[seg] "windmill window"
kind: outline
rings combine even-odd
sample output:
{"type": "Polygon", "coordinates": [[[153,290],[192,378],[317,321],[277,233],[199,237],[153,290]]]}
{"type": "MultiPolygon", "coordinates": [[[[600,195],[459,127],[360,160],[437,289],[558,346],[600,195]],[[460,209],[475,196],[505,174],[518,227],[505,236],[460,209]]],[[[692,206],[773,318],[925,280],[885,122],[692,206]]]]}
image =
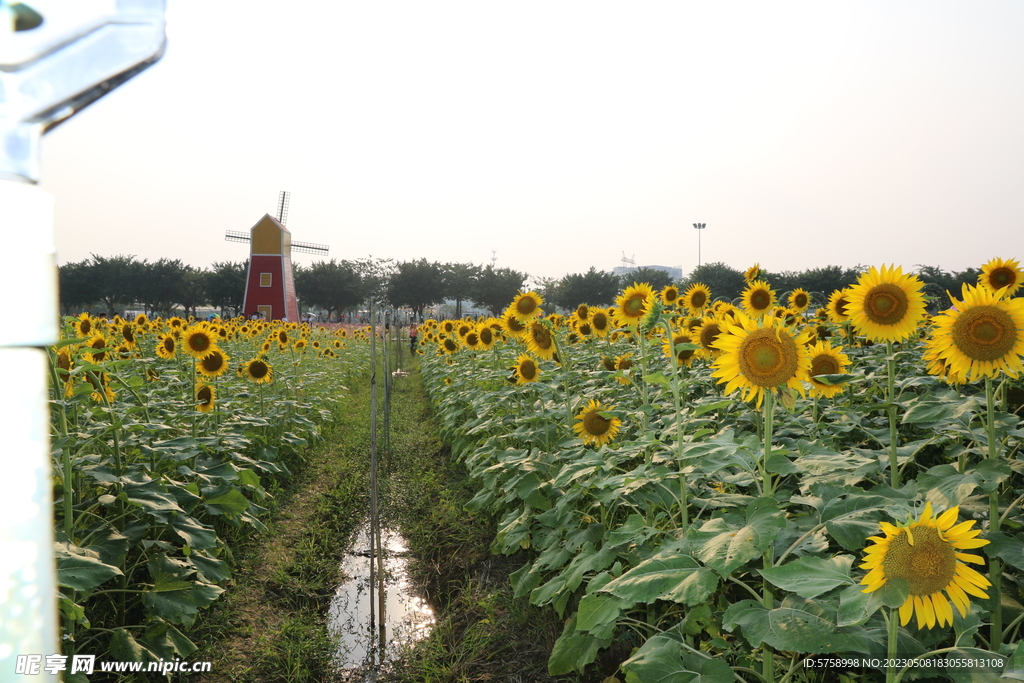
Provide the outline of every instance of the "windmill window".
{"type": "Polygon", "coordinates": [[[260,273],[260,287],[272,287],[272,273],[260,273]]]}

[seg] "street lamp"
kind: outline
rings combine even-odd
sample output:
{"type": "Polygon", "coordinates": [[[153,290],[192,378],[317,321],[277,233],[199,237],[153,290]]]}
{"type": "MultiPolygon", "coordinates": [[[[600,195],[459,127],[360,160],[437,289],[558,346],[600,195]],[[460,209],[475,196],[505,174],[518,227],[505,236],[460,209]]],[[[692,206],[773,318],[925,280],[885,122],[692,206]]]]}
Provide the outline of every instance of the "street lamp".
{"type": "Polygon", "coordinates": [[[706,227],[706,223],[694,223],[693,226],[698,232],[698,269],[701,264],[701,254],[700,239],[701,231],[706,227]]]}

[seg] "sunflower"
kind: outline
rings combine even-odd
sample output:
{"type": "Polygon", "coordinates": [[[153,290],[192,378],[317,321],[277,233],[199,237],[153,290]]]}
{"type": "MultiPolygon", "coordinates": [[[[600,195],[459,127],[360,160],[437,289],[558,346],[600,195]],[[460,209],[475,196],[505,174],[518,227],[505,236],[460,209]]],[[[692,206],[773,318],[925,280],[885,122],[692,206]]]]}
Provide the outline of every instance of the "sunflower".
{"type": "Polygon", "coordinates": [[[587,304],[579,304],[575,310],[574,315],[577,320],[581,322],[589,320],[591,309],[587,304]]]}
{"type": "Polygon", "coordinates": [[[65,346],[57,350],[56,357],[56,368],[58,376],[64,384],[65,388],[64,393],[64,397],[72,397],[74,390],[74,380],[71,373],[74,364],[71,355],[71,351],[69,347],[65,346]]]}
{"type": "Polygon", "coordinates": [[[508,308],[517,319],[524,323],[530,322],[542,314],[541,306],[543,303],[543,298],[535,292],[531,291],[523,293],[521,290],[514,299],[508,308]]]}
{"type": "Polygon", "coordinates": [[[696,315],[703,311],[703,309],[709,305],[711,300],[711,291],[709,287],[702,283],[694,283],[688,288],[683,296],[683,304],[692,315],[696,315]]]}
{"type": "Polygon", "coordinates": [[[478,338],[478,348],[481,350],[489,350],[493,347],[496,340],[494,331],[489,320],[487,320],[478,324],[476,331],[478,338]]]}
{"type": "Polygon", "coordinates": [[[550,360],[554,358],[556,351],[555,343],[553,333],[546,325],[536,321],[531,323],[527,330],[526,337],[527,347],[530,352],[542,359],[546,360],[550,360]]]}
{"type": "Polygon", "coordinates": [[[94,390],[90,395],[93,400],[98,403],[104,402],[111,403],[115,400],[116,396],[115,392],[110,388],[110,381],[106,373],[101,372],[97,373],[87,371],[86,376],[88,380],[93,386],[94,390]]]}
{"type": "Polygon", "coordinates": [[[215,335],[206,325],[201,323],[189,327],[185,329],[182,335],[183,345],[183,350],[194,357],[200,359],[210,351],[216,348],[215,335]]]}
{"type": "Polygon", "coordinates": [[[510,306],[499,319],[504,332],[511,337],[519,339],[523,339],[527,331],[527,326],[515,316],[514,312],[510,306]]]}
{"type": "Polygon", "coordinates": [[[954,620],[950,600],[963,617],[967,617],[970,607],[969,594],[984,599],[989,598],[983,589],[992,585],[986,578],[962,562],[985,564],[982,557],[957,551],[984,546],[991,541],[976,538],[981,530],[972,529],[975,522],[970,520],[957,524],[959,507],[952,507],[933,520],[931,504],[927,502],[921,516],[904,527],[883,522],[879,524],[885,536],[868,537],[875,543],[865,548],[866,558],[859,567],[870,570],[860,582],[865,587],[862,592],[869,593],[883,587],[891,579],[901,578],[908,582],[910,593],[899,610],[901,625],[906,626],[916,612],[918,628],[951,625],[954,620]]]}
{"type": "Polygon", "coordinates": [[[106,357],[106,353],[107,341],[102,333],[97,332],[85,343],[84,348],[90,350],[83,355],[88,362],[95,363],[102,363],[106,357]]]}
{"type": "Polygon", "coordinates": [[[616,380],[621,384],[625,385],[629,384],[629,372],[634,365],[632,352],[617,356],[614,360],[614,370],[623,372],[623,376],[616,377],[616,380]]]}
{"type": "Polygon", "coordinates": [[[476,350],[480,348],[480,341],[479,334],[475,328],[469,330],[462,338],[464,345],[471,350],[476,350]]]}
{"type": "Polygon", "coordinates": [[[883,265],[881,270],[872,267],[860,276],[857,283],[849,288],[849,312],[852,323],[857,332],[874,342],[903,340],[912,335],[925,315],[925,303],[921,290],[924,283],[914,275],[904,275],[901,267],[883,265]]]}
{"type": "Polygon", "coordinates": [[[611,327],[611,322],[608,311],[603,308],[590,308],[590,322],[594,336],[599,337],[603,337],[608,335],[611,327]]]}
{"type": "Polygon", "coordinates": [[[818,341],[808,347],[810,362],[809,378],[811,387],[810,396],[832,397],[844,390],[842,384],[826,384],[813,379],[819,375],[827,375],[844,374],[849,366],[849,358],[842,351],[842,346],[836,347],[825,341],[818,341]]]}
{"type": "Polygon", "coordinates": [[[850,311],[849,288],[832,291],[827,306],[827,314],[829,319],[836,324],[840,324],[850,320],[850,311]]]}
{"type": "Polygon", "coordinates": [[[176,348],[176,341],[172,333],[160,334],[157,339],[156,354],[162,358],[169,359],[173,358],[175,356],[176,348]]]}
{"type": "Polygon", "coordinates": [[[811,302],[809,293],[805,290],[801,288],[796,288],[790,292],[787,301],[787,307],[796,313],[801,314],[805,312],[809,307],[811,302]]]}
{"type": "Polygon", "coordinates": [[[459,344],[451,337],[446,337],[438,343],[439,354],[450,355],[459,350],[459,344]]]}
{"type": "Polygon", "coordinates": [[[273,370],[271,364],[262,358],[258,357],[241,365],[239,374],[248,381],[258,384],[268,384],[273,382],[273,370]]]}
{"type": "Polygon", "coordinates": [[[803,381],[808,379],[810,359],[804,343],[804,334],[796,336],[772,315],[757,319],[741,314],[736,323],[728,325],[726,333],[720,335],[713,345],[723,352],[713,364],[715,370],[712,375],[719,378],[717,383],[726,383],[725,393],[730,393],[739,388],[744,390],[743,401],[755,400],[759,408],[765,391],[773,391],[780,387],[785,386],[804,393],[803,381]]]}
{"type": "Polygon", "coordinates": [[[1021,269],[1018,261],[1014,259],[1006,260],[995,258],[982,266],[982,272],[979,276],[979,283],[993,291],[997,291],[1005,287],[1004,296],[1011,297],[1024,283],[1024,273],[1021,269]]]}
{"type": "Polygon", "coordinates": [[[767,282],[760,280],[755,280],[749,282],[742,294],[742,305],[744,310],[748,315],[755,316],[761,316],[766,314],[772,310],[776,303],[776,295],[774,291],[767,282]]]}
{"type": "Polygon", "coordinates": [[[616,297],[614,315],[616,324],[622,327],[636,325],[647,313],[654,301],[655,297],[653,289],[648,283],[634,283],[624,289],[623,293],[616,297]]]}
{"type": "Polygon", "coordinates": [[[199,383],[196,388],[196,410],[203,412],[213,412],[215,405],[215,390],[213,386],[203,383],[199,383]]]}
{"type": "Polygon", "coordinates": [[[184,330],[186,326],[185,322],[181,317],[175,316],[168,319],[167,324],[168,328],[173,332],[180,332],[184,330]]]}
{"type": "Polygon", "coordinates": [[[1021,356],[1024,352],[1024,299],[1018,298],[1007,299],[1002,291],[994,291],[986,287],[963,284],[961,302],[950,295],[954,307],[933,318],[934,329],[927,345],[948,373],[949,379],[957,382],[970,381],[985,377],[996,378],[1000,373],[1016,378],[1023,370],[1021,356]]]}
{"type": "Polygon", "coordinates": [[[676,350],[676,347],[682,344],[692,344],[693,340],[688,330],[682,329],[676,329],[670,337],[666,336],[663,340],[663,348],[668,358],[675,358],[675,366],[683,365],[690,366],[696,350],[688,348],[684,349],[676,350]]]}
{"type": "Polygon", "coordinates": [[[228,370],[230,357],[218,348],[213,348],[196,363],[196,370],[201,374],[207,377],[212,378],[218,377],[228,370]]]}
{"type": "Polygon", "coordinates": [[[93,334],[95,325],[94,320],[90,314],[86,312],[84,312],[72,321],[72,325],[75,331],[76,336],[81,337],[88,337],[93,334]]]}
{"type": "Polygon", "coordinates": [[[667,285],[661,290],[660,295],[662,303],[667,307],[672,307],[676,305],[679,299],[680,295],[679,289],[674,285],[667,285]]]}
{"type": "Polygon", "coordinates": [[[747,283],[752,283],[763,276],[764,272],[759,263],[755,263],[745,271],[744,278],[747,283]]]}
{"type": "Polygon", "coordinates": [[[540,371],[538,364],[533,358],[526,354],[521,354],[516,361],[516,366],[513,368],[516,384],[524,384],[537,381],[539,377],[540,371]]]}
{"type": "Polygon", "coordinates": [[[614,409],[614,406],[606,406],[595,400],[590,400],[587,406],[575,416],[576,423],[572,426],[574,431],[587,445],[594,445],[599,447],[612,440],[618,434],[621,424],[621,420],[613,416],[605,416],[601,414],[614,409]]]}

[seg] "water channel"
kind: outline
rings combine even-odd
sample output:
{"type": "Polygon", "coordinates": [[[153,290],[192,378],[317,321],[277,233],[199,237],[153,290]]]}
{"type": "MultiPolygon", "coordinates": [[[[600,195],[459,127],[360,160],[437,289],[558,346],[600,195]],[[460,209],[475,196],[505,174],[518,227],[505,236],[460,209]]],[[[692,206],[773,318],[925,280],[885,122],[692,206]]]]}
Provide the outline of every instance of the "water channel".
{"type": "Polygon", "coordinates": [[[340,669],[357,675],[349,680],[372,681],[377,668],[393,659],[404,646],[427,636],[436,620],[433,610],[408,577],[408,552],[405,540],[397,531],[381,528],[380,541],[383,552],[384,582],[384,619],[380,613],[380,586],[371,585],[371,561],[376,575],[377,560],[371,556],[370,525],[366,520],[360,526],[353,542],[341,565],[342,584],[336,589],[329,608],[328,621],[329,631],[338,641],[337,660],[340,669]]]}

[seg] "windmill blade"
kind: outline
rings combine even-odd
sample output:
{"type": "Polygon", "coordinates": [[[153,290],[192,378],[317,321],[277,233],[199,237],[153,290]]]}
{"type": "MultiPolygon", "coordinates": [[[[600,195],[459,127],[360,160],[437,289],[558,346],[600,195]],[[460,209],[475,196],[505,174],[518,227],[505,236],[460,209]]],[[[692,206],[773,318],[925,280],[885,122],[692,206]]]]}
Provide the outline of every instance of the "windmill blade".
{"type": "Polygon", "coordinates": [[[229,230],[230,231],[226,231],[225,240],[228,241],[246,243],[250,243],[251,237],[249,233],[229,230]]]}
{"type": "Polygon", "coordinates": [[[291,247],[292,251],[325,255],[327,255],[329,248],[327,245],[303,242],[291,241],[291,247]]]}

